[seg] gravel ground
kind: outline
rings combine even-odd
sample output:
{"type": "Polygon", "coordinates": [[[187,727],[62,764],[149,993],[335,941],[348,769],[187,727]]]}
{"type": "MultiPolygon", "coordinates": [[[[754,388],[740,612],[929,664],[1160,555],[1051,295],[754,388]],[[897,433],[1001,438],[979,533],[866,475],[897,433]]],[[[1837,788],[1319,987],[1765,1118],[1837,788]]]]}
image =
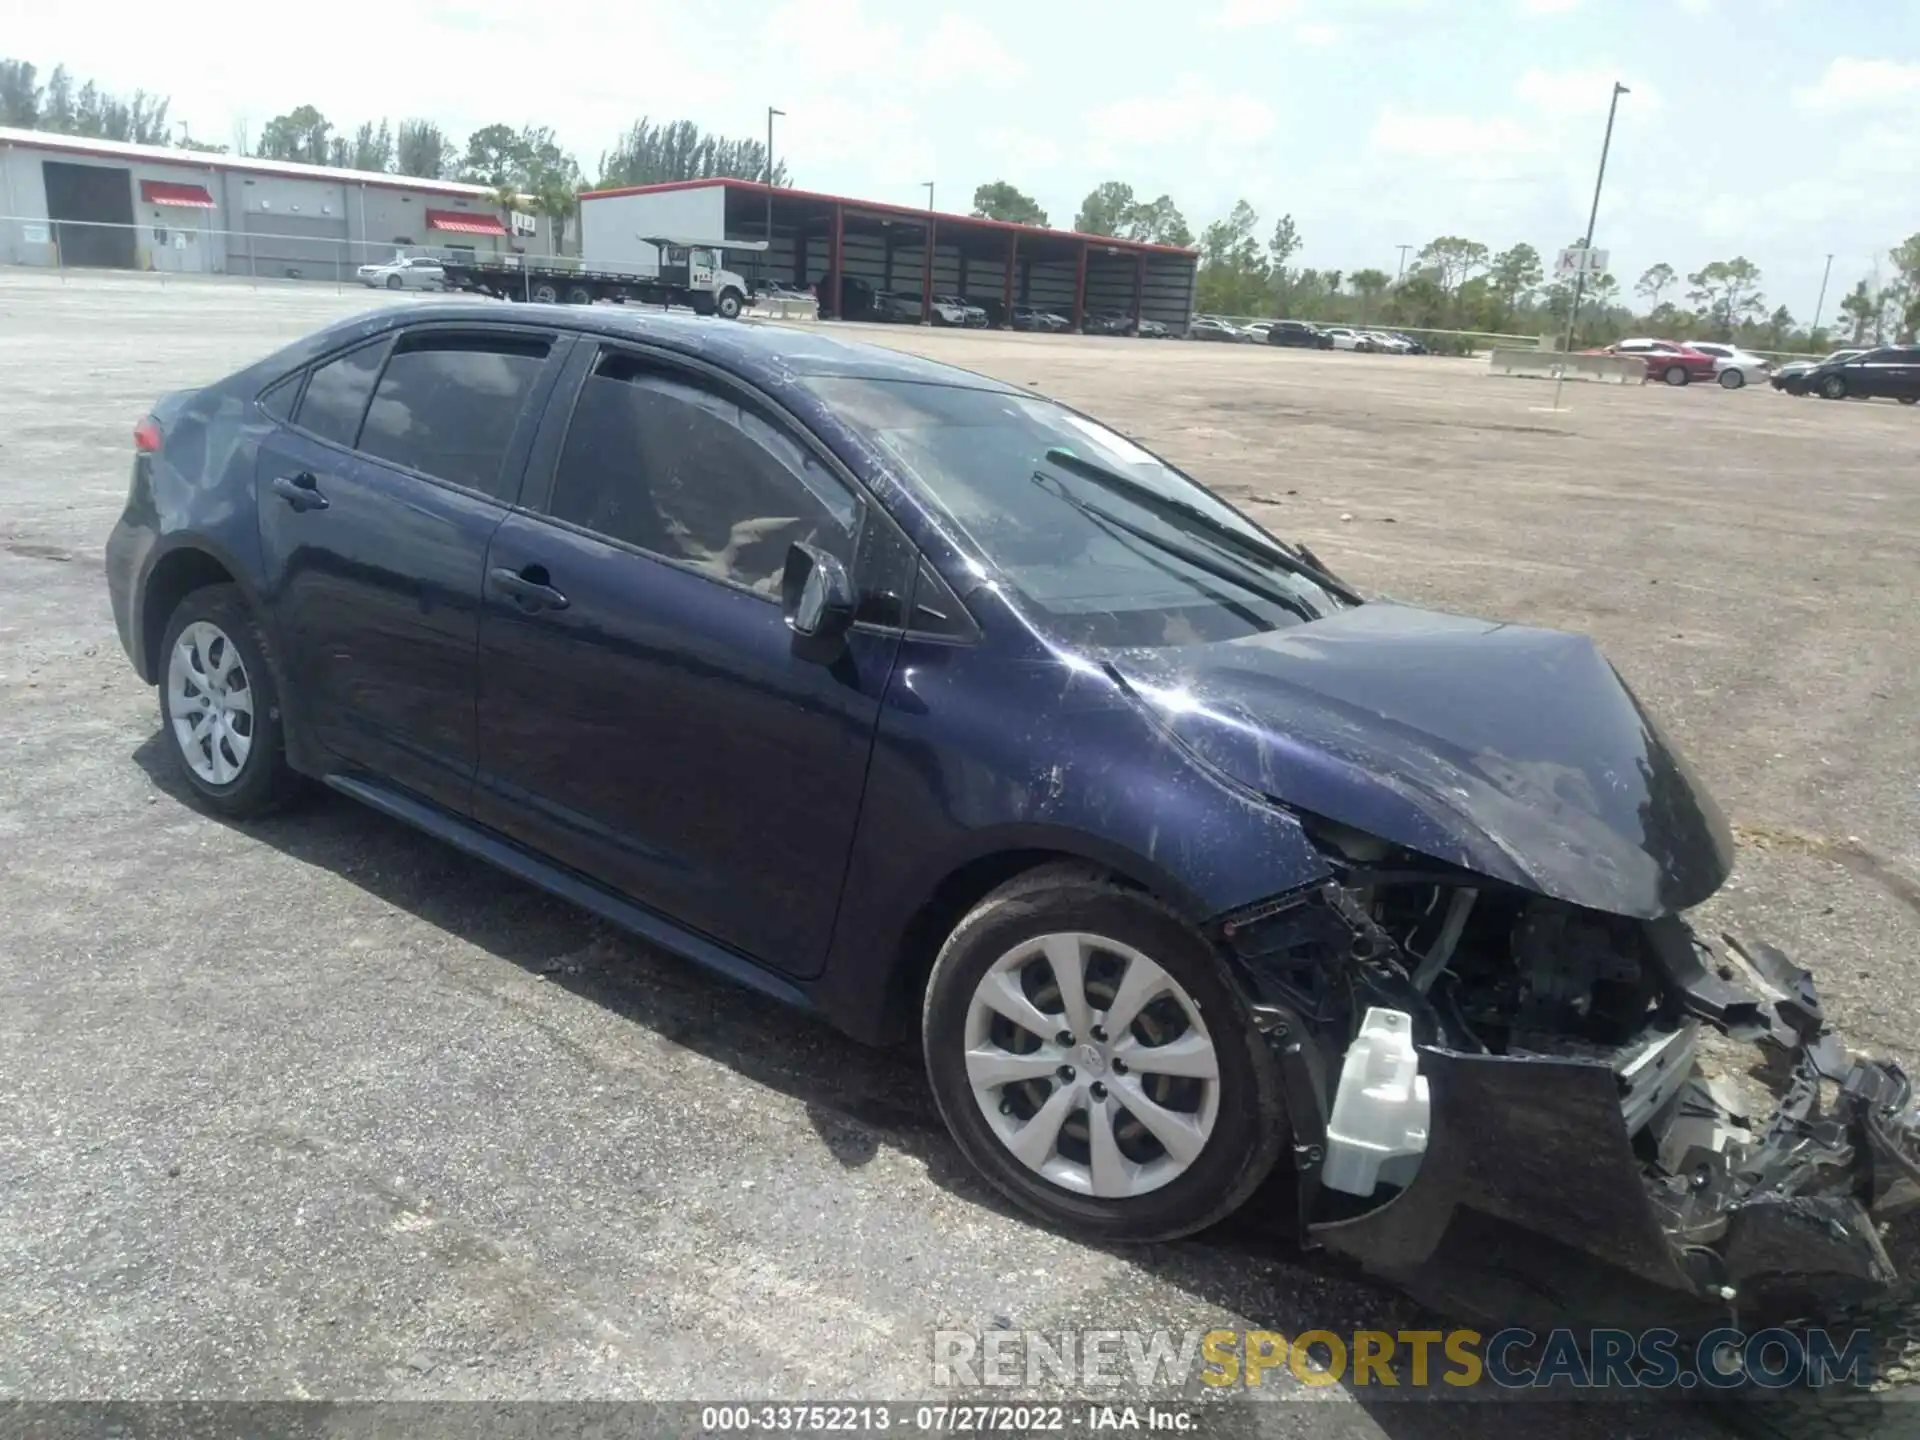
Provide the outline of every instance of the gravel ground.
{"type": "MultiPolygon", "coordinates": [[[[118,650],[100,572],[102,544],[124,498],[132,424],[158,391],[200,383],[381,296],[294,286],[0,272],[0,1397],[458,1400],[925,1397],[934,1329],[1273,1329],[1292,1333],[1416,1324],[1412,1307],[1322,1259],[1301,1257],[1254,1212],[1217,1234],[1147,1251],[1108,1252],[1051,1236],[999,1206],[945,1140],[913,1055],[870,1051],[634,943],[581,914],[341,799],[247,828],[210,819],[165,776],[153,694],[140,686],[118,650]]],[[[1004,376],[1108,416],[1304,541],[1365,589],[1443,608],[1595,633],[1736,818],[1742,863],[1708,919],[1776,941],[1819,974],[1832,1013],[1858,1044],[1910,1052],[1920,1030],[1920,678],[1914,623],[1920,415],[1889,405],[1795,401],[1763,390],[1570,387],[1559,414],[1549,386],[1487,377],[1472,363],[1213,346],[863,328],[866,337],[1004,376]]],[[[1442,1406],[1325,1389],[1327,1403],[1241,1405],[1212,1413],[1218,1433],[1425,1437],[1721,1433],[1699,1409],[1442,1406]]],[[[1303,1399],[1291,1382],[1254,1392],[1265,1400],[1303,1399]]]]}

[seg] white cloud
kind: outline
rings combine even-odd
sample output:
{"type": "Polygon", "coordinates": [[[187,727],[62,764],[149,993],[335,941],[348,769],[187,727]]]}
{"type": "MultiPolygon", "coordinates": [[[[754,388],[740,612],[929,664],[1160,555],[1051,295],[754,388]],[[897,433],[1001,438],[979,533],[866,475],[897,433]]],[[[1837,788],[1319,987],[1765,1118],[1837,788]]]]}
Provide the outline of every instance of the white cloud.
{"type": "Polygon", "coordinates": [[[1312,48],[1324,48],[1338,43],[1343,37],[1343,32],[1334,25],[1315,22],[1305,22],[1294,26],[1293,37],[1301,45],[1312,48]]]}
{"type": "Polygon", "coordinates": [[[1521,14],[1529,16],[1544,16],[1568,13],[1578,7],[1580,0],[1517,0],[1517,8],[1521,14]]]}
{"type": "Polygon", "coordinates": [[[1301,0],[1223,0],[1211,19],[1213,25],[1224,28],[1239,28],[1270,25],[1293,17],[1300,10],[1301,0]]]}
{"type": "Polygon", "coordinates": [[[1505,116],[1478,117],[1462,115],[1406,113],[1389,106],[1378,115],[1370,136],[1371,149],[1380,154],[1427,159],[1492,159],[1537,154],[1552,148],[1551,139],[1539,128],[1505,116]]]}
{"type": "Polygon", "coordinates": [[[1904,63],[1881,59],[1842,58],[1831,61],[1816,84],[1796,91],[1793,99],[1802,108],[1813,110],[1876,109],[1920,103],[1920,63],[1904,63]]]}
{"type": "Polygon", "coordinates": [[[1183,77],[1170,92],[1111,102],[1095,108],[1087,116],[1088,129],[1097,140],[1133,146],[1149,147],[1188,143],[1217,136],[1231,136],[1240,145],[1254,145],[1267,139],[1275,129],[1275,113],[1263,99],[1241,93],[1223,93],[1194,76],[1183,77]]]}

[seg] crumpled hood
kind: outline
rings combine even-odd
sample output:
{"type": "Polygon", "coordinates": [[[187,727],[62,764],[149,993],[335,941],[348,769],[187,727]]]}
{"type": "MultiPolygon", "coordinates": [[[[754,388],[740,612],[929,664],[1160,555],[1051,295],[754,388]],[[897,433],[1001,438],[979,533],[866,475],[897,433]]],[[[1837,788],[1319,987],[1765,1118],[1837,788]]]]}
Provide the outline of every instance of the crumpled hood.
{"type": "Polygon", "coordinates": [[[1204,762],[1270,797],[1436,858],[1576,904],[1629,917],[1652,918],[1695,905],[1719,888],[1732,867],[1732,842],[1724,817],[1593,642],[1581,636],[1370,603],[1296,628],[1218,644],[1123,651],[1106,657],[1157,719],[1204,762]]]}

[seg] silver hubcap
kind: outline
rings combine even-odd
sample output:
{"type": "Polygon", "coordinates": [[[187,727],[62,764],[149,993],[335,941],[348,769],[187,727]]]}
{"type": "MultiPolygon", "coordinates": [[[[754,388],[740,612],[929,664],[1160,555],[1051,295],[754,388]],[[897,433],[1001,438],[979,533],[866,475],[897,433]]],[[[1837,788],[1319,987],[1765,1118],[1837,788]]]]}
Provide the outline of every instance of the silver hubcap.
{"type": "Polygon", "coordinates": [[[1153,1191],[1182,1175],[1204,1150],[1216,1120],[1220,1086],[1216,1052],[1194,1001],[1176,981],[1145,955],[1116,941],[1090,934],[1060,933],[1035,937],[1004,954],[982,977],[970,1002],[966,1031],[966,1066],[973,1095],[990,1127],[1021,1164],[1064,1189],[1100,1198],[1126,1198],[1153,1191]]]}
{"type": "Polygon", "coordinates": [[[167,681],[168,716],[181,753],[196,776],[212,785],[232,783],[245,765],[254,735],[253,693],[238,651],[222,629],[203,620],[183,629],[169,658],[167,681]]]}

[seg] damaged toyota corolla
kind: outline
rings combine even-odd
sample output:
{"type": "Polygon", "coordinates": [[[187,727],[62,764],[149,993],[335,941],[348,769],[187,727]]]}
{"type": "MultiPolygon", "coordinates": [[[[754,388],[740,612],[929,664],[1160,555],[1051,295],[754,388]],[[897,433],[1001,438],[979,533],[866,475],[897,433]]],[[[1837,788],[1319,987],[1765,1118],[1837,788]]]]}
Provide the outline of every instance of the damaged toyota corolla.
{"type": "Polygon", "coordinates": [[[383,313],[333,328],[205,390],[168,397],[140,424],[129,505],[107,549],[114,614],[137,671],[153,685],[179,775],[210,807],[241,818],[282,803],[312,776],[715,969],[879,1043],[919,1030],[936,1100],[961,1148],[995,1186],[1047,1222],[1111,1241],[1188,1235],[1243,1205],[1279,1163],[1293,1171],[1302,1234],[1456,1314],[1512,1322],[1669,1323],[1827,1314],[1893,1281],[1874,1215],[1915,1195],[1915,1102],[1897,1064],[1855,1058],[1827,1028],[1809,976],[1764,943],[1712,945],[1683,918],[1727,879],[1733,855],[1724,817],[1620,676],[1585,638],[1365,601],[1304,547],[1281,540],[1114,430],[1039,396],[940,365],[819,335],[587,309],[544,315],[459,305],[383,313]],[[1778,1094],[1757,1105],[1707,1040],[1754,1044],[1778,1094]]]}

